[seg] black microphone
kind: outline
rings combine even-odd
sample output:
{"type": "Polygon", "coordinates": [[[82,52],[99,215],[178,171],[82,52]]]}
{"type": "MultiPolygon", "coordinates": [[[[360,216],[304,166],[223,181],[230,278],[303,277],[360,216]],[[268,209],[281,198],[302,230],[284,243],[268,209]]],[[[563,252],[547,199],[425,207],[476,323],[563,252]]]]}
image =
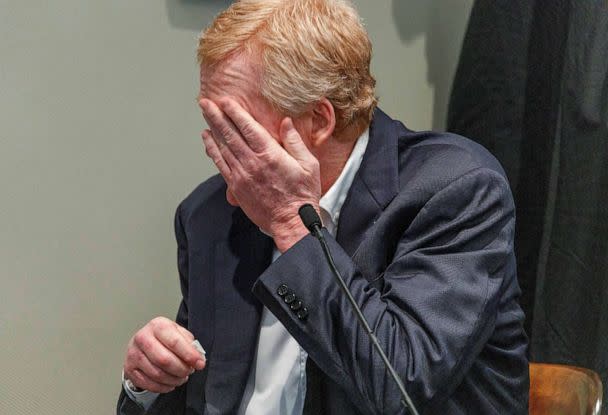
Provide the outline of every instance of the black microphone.
{"type": "Polygon", "coordinates": [[[319,232],[322,226],[322,222],[317,212],[311,204],[305,204],[300,207],[298,212],[301,219],[304,225],[313,235],[318,232],[319,232]]]}
{"type": "Polygon", "coordinates": [[[354,311],[358,319],[368,336],[374,347],[381,357],[386,368],[397,385],[402,396],[402,403],[409,412],[413,415],[419,415],[400,378],[388,359],[372,330],[343,279],[335,264],[327,243],[321,231],[322,223],[320,218],[313,206],[309,204],[304,204],[299,209],[299,215],[303,223],[313,236],[317,238],[319,241],[329,266],[343,292],[346,296],[354,311]]]}

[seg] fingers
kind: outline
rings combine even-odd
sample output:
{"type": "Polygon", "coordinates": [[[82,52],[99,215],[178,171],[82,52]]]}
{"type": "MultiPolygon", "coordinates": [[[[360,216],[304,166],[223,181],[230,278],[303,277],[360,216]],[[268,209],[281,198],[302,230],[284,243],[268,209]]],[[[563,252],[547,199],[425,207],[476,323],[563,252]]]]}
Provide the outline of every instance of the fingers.
{"type": "Polygon", "coordinates": [[[189,331],[171,320],[159,317],[154,319],[135,334],[129,343],[124,366],[125,374],[136,386],[155,392],[164,393],[175,387],[183,384],[188,380],[188,376],[196,369],[204,369],[206,361],[192,344],[194,337],[189,331]]]}
{"type": "MultiPolygon", "coordinates": [[[[139,351],[137,351],[137,356],[134,356],[134,359],[137,363],[137,368],[134,368],[133,371],[139,371],[142,376],[142,380],[153,382],[157,384],[156,386],[161,385],[168,387],[174,387],[182,385],[188,380],[188,376],[182,377],[178,377],[171,374],[154,365],[145,355],[139,351]]],[[[150,390],[148,387],[137,385],[138,386],[150,390]]]]}
{"type": "Polygon", "coordinates": [[[282,120],[279,131],[281,140],[286,151],[300,163],[310,161],[312,155],[295,128],[292,120],[288,116],[282,120]]]}
{"type": "Polygon", "coordinates": [[[238,201],[230,189],[230,181],[232,177],[232,171],[226,162],[225,162],[216,142],[212,136],[211,130],[204,130],[202,134],[206,153],[212,160],[225,180],[228,185],[226,192],[226,198],[229,204],[238,208],[239,204],[238,201]]]}
{"type": "Polygon", "coordinates": [[[230,119],[238,129],[250,148],[257,153],[265,151],[268,147],[276,144],[275,140],[271,139],[266,129],[261,125],[244,109],[233,99],[227,97],[219,99],[218,103],[220,108],[230,119]]]}
{"type": "Polygon", "coordinates": [[[174,390],[176,386],[166,384],[157,382],[150,378],[139,369],[134,369],[130,374],[125,373],[126,377],[131,380],[136,387],[147,390],[151,392],[160,393],[166,393],[170,392],[174,390]]]}
{"type": "Polygon", "coordinates": [[[232,175],[232,171],[230,167],[226,162],[221,152],[215,139],[214,139],[210,130],[203,130],[202,136],[205,148],[206,153],[216,166],[223,177],[228,182],[232,175]]]}
{"type": "Polygon", "coordinates": [[[137,336],[137,334],[134,340],[136,345],[145,355],[153,365],[174,376],[179,377],[184,377],[189,375],[191,368],[186,363],[182,361],[153,336],[148,336],[144,337],[143,335],[137,336]]]}
{"type": "MultiPolygon", "coordinates": [[[[177,357],[179,361],[170,362],[169,368],[168,372],[176,375],[177,376],[183,376],[182,367],[189,373],[190,368],[194,368],[199,370],[204,367],[204,361],[196,349],[192,346],[191,341],[186,340],[179,330],[176,324],[176,330],[161,330],[156,334],[157,338],[168,351],[177,357]],[[187,366],[183,365],[184,362],[187,366]]],[[[160,356],[161,360],[164,356],[160,356]]]]}
{"type": "Polygon", "coordinates": [[[178,324],[176,324],[177,329],[188,342],[189,343],[191,343],[195,338],[193,334],[185,328],[181,326],[178,324]]]}
{"type": "Polygon", "coordinates": [[[239,130],[234,124],[230,117],[224,112],[211,100],[201,99],[201,107],[203,111],[203,115],[208,124],[223,156],[229,166],[236,166],[239,160],[250,158],[253,155],[251,149],[243,139],[239,130]]]}

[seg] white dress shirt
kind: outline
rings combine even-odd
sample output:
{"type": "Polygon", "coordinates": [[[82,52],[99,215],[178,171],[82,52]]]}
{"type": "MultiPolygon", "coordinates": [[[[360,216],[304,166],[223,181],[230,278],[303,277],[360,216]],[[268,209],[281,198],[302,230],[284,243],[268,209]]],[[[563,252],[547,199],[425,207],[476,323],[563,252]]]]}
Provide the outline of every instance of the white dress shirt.
{"type": "MultiPolygon", "coordinates": [[[[287,331],[280,321],[264,306],[261,319],[257,348],[241,404],[237,413],[239,415],[302,415],[306,390],[306,364],[307,354],[287,331]]],[[[335,236],[340,212],[352,183],[362,161],[369,139],[369,130],[366,130],[358,139],[339,177],[320,200],[321,218],[329,233],[335,236]]],[[[125,382],[123,377],[123,386],[128,396],[147,410],[159,395],[150,391],[136,392],[132,391],[125,382]]],[[[273,261],[279,257],[280,253],[275,247],[273,254],[273,261]]]]}

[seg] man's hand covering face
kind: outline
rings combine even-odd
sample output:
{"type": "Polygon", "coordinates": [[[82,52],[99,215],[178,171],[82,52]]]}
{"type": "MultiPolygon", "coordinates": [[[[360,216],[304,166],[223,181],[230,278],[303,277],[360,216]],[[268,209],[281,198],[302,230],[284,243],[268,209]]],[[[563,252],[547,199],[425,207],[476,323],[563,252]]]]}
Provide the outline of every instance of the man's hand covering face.
{"type": "Polygon", "coordinates": [[[278,249],[283,252],[308,233],[298,217],[298,208],[307,202],[318,208],[321,191],[319,162],[308,149],[293,124],[291,118],[283,118],[279,130],[281,146],[264,127],[260,124],[234,100],[230,98],[221,98],[217,103],[204,98],[200,102],[204,117],[211,129],[203,131],[202,135],[207,155],[211,158],[228,185],[229,192],[248,217],[265,232],[273,237],[278,249]]]}

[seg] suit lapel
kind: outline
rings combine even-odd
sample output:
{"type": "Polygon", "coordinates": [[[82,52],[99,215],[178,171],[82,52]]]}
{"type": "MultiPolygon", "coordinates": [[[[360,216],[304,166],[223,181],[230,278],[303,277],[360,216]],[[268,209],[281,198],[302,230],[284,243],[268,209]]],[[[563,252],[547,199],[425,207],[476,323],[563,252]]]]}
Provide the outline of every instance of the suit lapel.
{"type": "Polygon", "coordinates": [[[349,255],[353,256],[364,236],[365,232],[373,223],[376,218],[395,196],[399,189],[397,140],[398,136],[393,120],[380,110],[376,108],[370,128],[370,139],[359,170],[354,179],[340,214],[337,236],[337,241],[349,255]]]}
{"type": "Polygon", "coordinates": [[[205,398],[209,411],[220,410],[220,413],[233,413],[238,408],[254,358],[258,337],[262,305],[253,294],[251,289],[258,276],[269,266],[272,255],[273,243],[271,238],[263,234],[246,216],[241,209],[235,209],[232,215],[232,225],[227,239],[217,240],[213,247],[214,255],[214,346],[209,356],[208,376],[205,388],[205,398]]]}

